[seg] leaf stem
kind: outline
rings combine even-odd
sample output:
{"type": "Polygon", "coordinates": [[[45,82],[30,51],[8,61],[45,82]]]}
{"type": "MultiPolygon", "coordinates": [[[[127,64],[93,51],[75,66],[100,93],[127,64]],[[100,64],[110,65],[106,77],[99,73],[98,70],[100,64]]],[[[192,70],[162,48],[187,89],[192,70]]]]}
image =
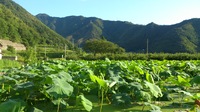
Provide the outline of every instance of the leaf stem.
{"type": "Polygon", "coordinates": [[[101,99],[100,108],[100,112],[102,112],[102,109],[104,97],[104,89],[102,87],[101,94],[101,99]]]}
{"type": "Polygon", "coordinates": [[[58,102],[57,112],[59,112],[60,103],[61,101],[61,97],[60,99],[59,97],[58,102]]]}

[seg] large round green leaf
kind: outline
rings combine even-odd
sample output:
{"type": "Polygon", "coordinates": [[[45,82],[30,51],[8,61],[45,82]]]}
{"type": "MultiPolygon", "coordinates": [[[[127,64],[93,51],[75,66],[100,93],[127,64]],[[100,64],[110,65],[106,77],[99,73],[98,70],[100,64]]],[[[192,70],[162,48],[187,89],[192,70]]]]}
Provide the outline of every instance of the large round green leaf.
{"type": "Polygon", "coordinates": [[[156,85],[149,82],[145,81],[145,84],[148,88],[149,86],[150,91],[154,97],[159,98],[157,97],[162,97],[162,93],[160,88],[156,85]]]}
{"type": "Polygon", "coordinates": [[[13,100],[11,99],[7,101],[0,104],[0,112],[22,112],[26,105],[24,101],[20,100],[13,100]]]}

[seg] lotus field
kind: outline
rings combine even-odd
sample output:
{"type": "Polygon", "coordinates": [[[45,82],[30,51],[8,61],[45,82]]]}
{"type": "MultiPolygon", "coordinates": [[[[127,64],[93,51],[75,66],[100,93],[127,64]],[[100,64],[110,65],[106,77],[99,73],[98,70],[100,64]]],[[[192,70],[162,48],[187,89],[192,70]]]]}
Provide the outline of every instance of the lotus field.
{"type": "Polygon", "coordinates": [[[152,112],[176,112],[177,110],[198,112],[200,103],[200,61],[197,60],[193,61],[166,61],[168,60],[160,61],[153,60],[147,61],[142,60],[126,61],[116,61],[105,59],[106,60],[91,61],[77,60],[79,61],[71,60],[52,60],[24,66],[19,68],[6,69],[0,70],[0,112],[82,112],[86,111],[97,112],[141,112],[139,111],[152,112]],[[114,110],[107,110],[108,106],[114,110]]]}

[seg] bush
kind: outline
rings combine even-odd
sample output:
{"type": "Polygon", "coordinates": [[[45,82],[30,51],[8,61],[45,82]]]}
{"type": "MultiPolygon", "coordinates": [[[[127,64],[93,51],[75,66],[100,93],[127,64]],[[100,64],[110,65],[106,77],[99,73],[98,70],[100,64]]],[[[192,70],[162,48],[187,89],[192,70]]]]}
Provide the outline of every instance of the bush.
{"type": "Polygon", "coordinates": [[[8,46],[7,49],[9,51],[12,53],[15,53],[15,48],[12,46],[8,46]]]}
{"type": "Polygon", "coordinates": [[[0,60],[0,69],[11,68],[16,67],[20,67],[21,65],[21,63],[17,61],[13,60],[0,60]]]}

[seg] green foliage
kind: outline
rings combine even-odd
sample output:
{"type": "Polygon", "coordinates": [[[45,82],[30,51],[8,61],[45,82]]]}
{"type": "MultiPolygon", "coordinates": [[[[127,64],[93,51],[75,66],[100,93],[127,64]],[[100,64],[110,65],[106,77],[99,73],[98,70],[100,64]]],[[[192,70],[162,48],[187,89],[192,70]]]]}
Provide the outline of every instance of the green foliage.
{"type": "Polygon", "coordinates": [[[29,47],[25,53],[24,60],[25,63],[36,63],[37,61],[37,55],[35,49],[34,49],[30,47],[29,47]]]}
{"type": "Polygon", "coordinates": [[[150,83],[146,81],[145,80],[145,85],[149,88],[153,96],[157,98],[159,97],[163,97],[161,96],[163,95],[161,90],[157,85],[150,83]]]}
{"type": "Polygon", "coordinates": [[[22,64],[20,62],[13,60],[0,60],[0,69],[3,69],[17,67],[21,67],[22,64]]]}
{"type": "MultiPolygon", "coordinates": [[[[34,106],[30,106],[41,100],[42,101],[46,101],[50,99],[52,103],[58,106],[58,110],[59,112],[60,104],[62,104],[66,106],[66,101],[62,98],[66,98],[72,95],[73,89],[73,87],[69,84],[72,80],[71,76],[66,73],[63,71],[58,72],[60,71],[58,70],[63,66],[59,65],[61,66],[54,65],[56,66],[49,65],[49,67],[44,64],[40,66],[25,66],[27,67],[16,70],[18,69],[13,69],[9,71],[2,76],[0,77],[1,87],[0,92],[1,102],[4,102],[10,99],[11,100],[18,98],[26,104],[26,108],[25,109],[23,108],[22,110],[29,109],[27,110],[34,108],[34,106]],[[37,67],[39,71],[37,71],[35,67],[37,67]]],[[[2,106],[5,103],[1,103],[2,106]]],[[[11,107],[13,110],[14,108],[11,107]]],[[[36,110],[38,109],[33,109],[36,110]]]]}
{"type": "Polygon", "coordinates": [[[190,82],[190,78],[186,78],[188,79],[181,77],[180,75],[176,76],[178,77],[178,85],[185,86],[186,87],[190,87],[191,86],[190,82]]]}
{"type": "Polygon", "coordinates": [[[24,110],[25,106],[26,106],[24,101],[22,100],[9,100],[0,104],[0,112],[22,112],[24,110]]]}
{"type": "Polygon", "coordinates": [[[9,51],[12,53],[15,53],[15,48],[12,46],[8,46],[7,49],[9,51]]]}
{"type": "Polygon", "coordinates": [[[200,84],[200,75],[197,75],[191,79],[191,83],[194,84],[200,84]]]}
{"type": "Polygon", "coordinates": [[[72,81],[72,77],[68,74],[64,72],[60,72],[57,74],[53,74],[48,76],[48,81],[51,81],[47,83],[51,83],[56,84],[51,86],[45,91],[51,96],[52,96],[52,99],[54,99],[58,100],[60,98],[64,98],[71,95],[73,91],[73,87],[67,82],[71,82],[72,81]]]}
{"type": "Polygon", "coordinates": [[[20,6],[14,2],[10,0],[1,0],[0,3],[0,36],[1,34],[0,38],[7,39],[8,39],[15,42],[19,42],[24,44],[27,46],[33,46],[37,44],[45,44],[59,46],[64,46],[66,43],[71,49],[71,44],[62,37],[56,33],[54,32],[44,25],[38,20],[24,9],[20,6]]]}
{"type": "Polygon", "coordinates": [[[89,112],[90,111],[92,110],[92,106],[93,106],[91,101],[90,101],[82,95],[78,95],[80,96],[77,96],[76,100],[76,104],[77,106],[81,104],[85,109],[85,110],[89,112]]]}
{"type": "Polygon", "coordinates": [[[152,110],[149,111],[151,112],[162,112],[160,107],[153,104],[147,103],[146,101],[145,106],[150,106],[152,110]]]}
{"type": "Polygon", "coordinates": [[[111,42],[105,40],[99,39],[93,39],[86,41],[86,42],[84,46],[84,50],[86,50],[86,51],[94,53],[96,56],[96,53],[121,53],[125,52],[125,50],[117,45],[111,42]]]}
{"type": "Polygon", "coordinates": [[[149,82],[154,84],[154,80],[151,74],[147,73],[146,74],[146,80],[149,82]]]}
{"type": "Polygon", "coordinates": [[[47,15],[43,14],[36,15],[36,17],[52,29],[64,37],[66,37],[69,39],[74,39],[76,44],[81,45],[86,41],[93,38],[100,37],[106,37],[106,40],[110,41],[117,44],[122,47],[127,51],[130,52],[145,53],[147,49],[147,38],[149,41],[149,52],[154,53],[158,53],[162,52],[167,53],[175,53],[180,52],[195,53],[200,51],[199,44],[198,40],[199,40],[200,29],[199,25],[200,23],[200,19],[196,19],[186,20],[180,23],[174,25],[162,26],[164,25],[159,25],[152,23],[145,25],[138,25],[127,22],[117,21],[108,21],[97,18],[91,17],[93,18],[88,18],[80,16],[71,16],[60,19],[57,17],[51,17],[47,15]]]}
{"type": "Polygon", "coordinates": [[[194,100],[200,100],[200,93],[197,93],[193,95],[192,98],[194,100]]]}
{"type": "Polygon", "coordinates": [[[124,93],[118,93],[120,94],[116,94],[112,96],[112,103],[117,106],[129,106],[131,103],[131,98],[128,94],[124,93]]]}
{"type": "Polygon", "coordinates": [[[111,103],[117,105],[132,105],[133,102],[144,105],[142,110],[144,110],[144,106],[150,106],[152,111],[158,111],[161,109],[152,103],[156,100],[160,100],[164,93],[170,94],[172,92],[182,98],[182,100],[176,100],[184,103],[183,97],[187,95],[191,98],[198,98],[200,94],[194,95],[188,91],[193,89],[192,84],[198,84],[198,77],[200,62],[199,60],[191,61],[166,61],[168,60],[160,61],[153,60],[117,61],[106,59],[104,60],[92,61],[78,60],[80,61],[70,60],[55,60],[43,61],[39,63],[30,64],[20,68],[13,68],[9,70],[3,70],[3,75],[0,75],[0,106],[6,107],[9,103],[15,102],[8,108],[12,110],[19,109],[26,111],[32,110],[37,111],[45,111],[45,109],[39,105],[43,103],[50,105],[56,105],[48,110],[55,111],[68,111],[68,106],[73,106],[73,108],[82,109],[89,111],[93,110],[92,100],[84,96],[88,95],[92,95],[99,99],[101,103],[100,106],[100,112],[104,107],[103,102],[106,101],[110,104],[111,103]],[[70,100],[74,98],[74,101],[70,100]],[[76,101],[76,107],[75,104],[75,99],[76,101]],[[54,107],[57,106],[57,109],[54,107]]]}
{"type": "Polygon", "coordinates": [[[148,55],[143,53],[126,53],[114,54],[110,53],[107,53],[103,54],[96,54],[96,56],[89,54],[83,55],[85,56],[80,56],[79,59],[92,60],[105,60],[103,59],[108,58],[112,60],[196,60],[200,59],[200,55],[199,53],[195,54],[185,53],[177,53],[173,54],[167,53],[149,53],[148,55]]]}
{"type": "Polygon", "coordinates": [[[89,76],[92,82],[97,83],[99,87],[99,91],[97,92],[102,93],[100,95],[101,99],[102,97],[100,107],[100,112],[102,112],[103,102],[106,90],[108,89],[108,84],[107,86],[106,80],[105,82],[103,75],[102,77],[98,77],[95,75],[94,74],[91,70],[88,70],[89,74],[89,76]]]}

